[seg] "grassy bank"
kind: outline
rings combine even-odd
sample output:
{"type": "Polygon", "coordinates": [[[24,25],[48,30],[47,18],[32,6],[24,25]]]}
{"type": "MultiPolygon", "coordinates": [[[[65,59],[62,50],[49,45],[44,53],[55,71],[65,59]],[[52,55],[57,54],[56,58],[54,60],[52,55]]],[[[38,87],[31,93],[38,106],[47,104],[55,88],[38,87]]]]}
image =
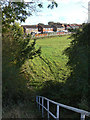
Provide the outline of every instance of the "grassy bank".
{"type": "Polygon", "coordinates": [[[53,37],[49,38],[37,39],[37,43],[36,46],[37,48],[41,46],[42,53],[41,56],[43,58],[38,57],[32,60],[26,61],[26,62],[23,67],[24,71],[25,69],[26,77],[29,78],[29,85],[35,86],[36,83],[36,88],[40,83],[50,80],[56,80],[58,81],[65,82],[66,79],[69,74],[70,71],[69,70],[66,66],[66,64],[68,60],[68,59],[63,53],[64,49],[65,49],[69,46],[71,39],[68,39],[69,36],[65,36],[61,37],[53,37]]]}

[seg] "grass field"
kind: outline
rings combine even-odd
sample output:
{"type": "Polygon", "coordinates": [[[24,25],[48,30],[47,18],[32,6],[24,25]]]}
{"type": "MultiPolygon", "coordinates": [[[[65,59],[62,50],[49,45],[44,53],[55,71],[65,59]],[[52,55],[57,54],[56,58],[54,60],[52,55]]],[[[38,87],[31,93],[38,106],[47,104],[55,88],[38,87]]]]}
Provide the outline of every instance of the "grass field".
{"type": "Polygon", "coordinates": [[[56,80],[60,82],[65,82],[66,79],[69,74],[70,70],[66,67],[66,64],[68,60],[67,56],[64,55],[63,52],[70,44],[71,39],[68,39],[69,36],[62,36],[60,37],[61,36],[57,37],[45,38],[37,39],[36,49],[37,48],[41,47],[41,51],[42,51],[41,55],[43,59],[42,59],[38,57],[32,60],[27,61],[23,67],[24,70],[25,68],[26,77],[29,78],[29,83],[27,83],[31,86],[39,87],[40,85],[40,83],[51,80],[56,80]]]}

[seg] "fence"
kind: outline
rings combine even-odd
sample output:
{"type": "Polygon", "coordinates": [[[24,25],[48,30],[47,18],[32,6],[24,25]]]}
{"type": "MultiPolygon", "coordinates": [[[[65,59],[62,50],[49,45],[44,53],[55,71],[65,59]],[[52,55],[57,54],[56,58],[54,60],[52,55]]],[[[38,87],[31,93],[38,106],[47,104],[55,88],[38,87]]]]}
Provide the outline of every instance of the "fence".
{"type": "Polygon", "coordinates": [[[55,36],[64,35],[68,35],[72,33],[70,32],[67,33],[63,32],[55,32],[51,33],[41,34],[38,34],[32,35],[32,38],[38,38],[42,37],[55,36]]]}
{"type": "Polygon", "coordinates": [[[40,96],[36,96],[36,102],[39,108],[40,111],[40,105],[42,108],[42,117],[44,117],[44,108],[46,110],[48,114],[47,118],[49,119],[50,117],[50,115],[57,120],[59,120],[59,107],[62,107],[69,110],[76,112],[81,114],[81,120],[85,120],[85,116],[89,116],[90,118],[90,112],[76,108],[62,104],[59,103],[51,100],[45,97],[40,96]],[[50,104],[49,106],[50,102],[56,105],[57,105],[56,117],[51,111],[50,113],[49,107],[50,109],[50,104]],[[44,106],[44,100],[48,101],[47,102],[47,107],[44,106]]]}

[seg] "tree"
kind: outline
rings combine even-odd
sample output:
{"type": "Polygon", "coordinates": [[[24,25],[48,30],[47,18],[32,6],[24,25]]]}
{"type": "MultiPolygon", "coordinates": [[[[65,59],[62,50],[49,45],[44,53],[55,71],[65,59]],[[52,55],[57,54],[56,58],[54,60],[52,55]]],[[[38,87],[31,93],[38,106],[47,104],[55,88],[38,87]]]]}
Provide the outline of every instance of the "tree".
{"type": "MultiPolygon", "coordinates": [[[[43,8],[43,2],[40,2],[40,0],[38,1],[34,1],[34,0],[30,2],[23,2],[25,1],[21,2],[13,2],[9,1],[11,2],[6,1],[2,1],[0,2],[2,6],[1,5],[2,13],[2,25],[5,25],[13,23],[17,20],[19,20],[21,22],[25,22],[26,18],[31,15],[32,15],[33,12],[37,11],[38,8],[36,7],[39,6],[41,8],[43,8]]],[[[53,0],[51,0],[51,5],[50,3],[47,7],[52,9],[52,7],[53,9],[55,5],[57,8],[58,4],[53,0]]]]}
{"type": "Polygon", "coordinates": [[[88,95],[90,91],[90,83],[89,78],[90,80],[89,76],[88,69],[90,65],[89,61],[88,61],[90,57],[89,58],[90,54],[90,49],[89,45],[90,46],[89,42],[90,36],[90,24],[87,24],[83,25],[82,30],[81,29],[77,30],[77,32],[70,37],[74,39],[72,41],[70,47],[67,48],[64,52],[69,58],[69,60],[67,64],[71,69],[71,71],[72,71],[70,76],[67,80],[66,86],[65,86],[67,90],[67,95],[70,100],[71,104],[78,104],[76,105],[83,109],[89,110],[90,106],[89,101],[90,101],[90,97],[88,95]]]}
{"type": "MultiPolygon", "coordinates": [[[[23,28],[19,26],[20,25],[15,22],[17,21],[24,22],[28,16],[30,16],[32,13],[32,11],[36,10],[36,7],[33,8],[33,2],[30,2],[30,4],[22,2],[15,2],[1,1],[2,7],[1,6],[2,12],[2,49],[2,56],[3,54],[2,61],[3,61],[2,66],[3,75],[2,76],[3,87],[2,91],[3,93],[3,104],[4,106],[6,102],[7,103],[8,100],[12,100],[16,102],[17,102],[18,99],[26,99],[25,92],[27,89],[27,82],[24,77],[22,73],[21,75],[21,68],[25,61],[28,59],[28,60],[38,56],[41,54],[41,48],[35,49],[36,40],[35,38],[32,42],[31,37],[32,36],[24,34],[23,29],[23,28]]],[[[40,4],[37,5],[40,7],[40,4]]]]}

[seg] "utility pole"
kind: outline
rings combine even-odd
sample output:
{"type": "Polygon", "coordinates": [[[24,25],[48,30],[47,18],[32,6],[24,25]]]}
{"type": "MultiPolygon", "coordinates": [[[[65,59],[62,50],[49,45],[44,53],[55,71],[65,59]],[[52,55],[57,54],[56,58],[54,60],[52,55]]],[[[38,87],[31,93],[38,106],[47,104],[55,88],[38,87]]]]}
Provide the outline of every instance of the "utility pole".
{"type": "Polygon", "coordinates": [[[90,0],[88,3],[88,23],[90,23],[90,0]]]}

